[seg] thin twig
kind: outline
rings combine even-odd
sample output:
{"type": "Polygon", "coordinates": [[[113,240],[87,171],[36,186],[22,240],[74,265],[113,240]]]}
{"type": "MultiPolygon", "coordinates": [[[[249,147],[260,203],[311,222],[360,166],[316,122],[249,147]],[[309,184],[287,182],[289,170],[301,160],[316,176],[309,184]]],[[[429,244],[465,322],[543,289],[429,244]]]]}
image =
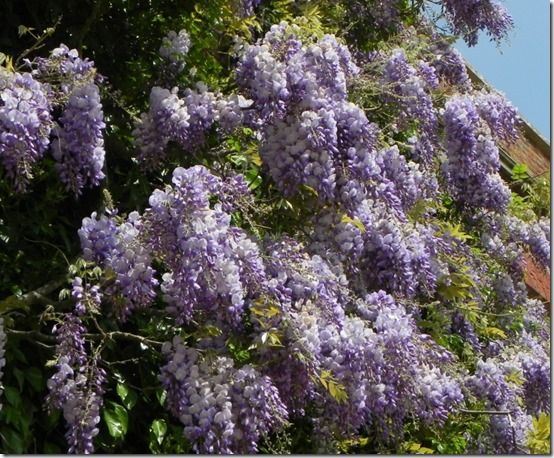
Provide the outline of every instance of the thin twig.
{"type": "MultiPolygon", "coordinates": [[[[94,341],[104,339],[134,341],[152,346],[161,347],[163,343],[130,333],[119,331],[112,331],[103,335],[94,333],[88,333],[84,334],[84,337],[94,341]]],[[[42,333],[38,331],[24,331],[12,329],[6,329],[6,333],[9,335],[13,335],[23,337],[36,339],[36,340],[47,343],[56,343],[56,338],[42,333]]]]}
{"type": "Polygon", "coordinates": [[[126,332],[118,331],[113,331],[107,333],[103,336],[99,334],[88,333],[83,336],[92,340],[106,339],[115,340],[133,341],[156,347],[162,347],[163,343],[146,338],[138,335],[126,332]]]}
{"type": "Polygon", "coordinates": [[[60,23],[62,17],[60,16],[52,27],[45,29],[43,33],[36,41],[31,47],[23,51],[17,58],[15,62],[16,69],[20,61],[32,52],[42,47],[44,42],[49,36],[53,34],[55,30],[60,23]]]}
{"type": "Polygon", "coordinates": [[[23,337],[28,338],[32,338],[38,341],[46,343],[56,343],[56,337],[40,333],[39,331],[24,331],[12,329],[6,329],[6,333],[8,336],[11,335],[23,337]]]}
{"type": "Polygon", "coordinates": [[[495,415],[510,415],[511,411],[507,410],[473,410],[461,408],[458,410],[462,413],[473,414],[495,415]]]}

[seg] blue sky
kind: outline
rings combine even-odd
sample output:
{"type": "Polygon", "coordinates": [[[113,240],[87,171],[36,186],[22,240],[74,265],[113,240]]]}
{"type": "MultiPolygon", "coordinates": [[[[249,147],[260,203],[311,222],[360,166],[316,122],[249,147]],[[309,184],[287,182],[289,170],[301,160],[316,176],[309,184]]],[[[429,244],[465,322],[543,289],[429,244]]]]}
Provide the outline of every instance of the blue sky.
{"type": "Polygon", "coordinates": [[[550,9],[549,0],[501,0],[513,16],[515,26],[508,40],[499,46],[489,42],[484,33],[476,46],[469,48],[461,41],[456,43],[456,47],[477,72],[491,85],[504,93],[520,111],[521,116],[534,127],[545,139],[550,140],[550,122],[550,9]]]}

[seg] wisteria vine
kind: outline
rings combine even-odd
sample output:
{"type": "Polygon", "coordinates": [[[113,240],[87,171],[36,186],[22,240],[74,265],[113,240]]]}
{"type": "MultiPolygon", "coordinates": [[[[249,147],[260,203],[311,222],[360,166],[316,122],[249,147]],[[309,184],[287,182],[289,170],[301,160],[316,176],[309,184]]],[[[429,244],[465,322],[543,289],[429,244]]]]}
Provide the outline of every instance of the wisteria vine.
{"type": "MultiPolygon", "coordinates": [[[[302,423],[319,452],[336,452],[340,444],[369,442],[376,451],[402,450],[410,428],[437,429],[461,415],[489,415],[482,429],[465,446],[468,453],[525,453],[534,416],[550,412],[550,333],[543,303],[529,297],[523,279],[525,253],[550,271],[550,227],[548,218],[524,221],[509,213],[512,191],[500,176],[499,143],[518,139],[520,119],[514,106],[499,93],[473,88],[459,53],[437,34],[431,43],[416,44],[417,27],[403,27],[398,2],[378,2],[371,14],[371,23],[401,33],[407,44],[391,42],[378,51],[361,53],[333,34],[305,34],[300,23],[280,22],[252,44],[236,43],[233,76],[225,90],[213,90],[203,81],[192,81],[189,88],[177,83],[187,67],[188,54],[195,44],[185,29],[167,34],[158,50],[163,67],[149,94],[148,106],[129,130],[137,171],[161,175],[149,189],[147,204],[119,209],[107,198],[102,208],[83,219],[78,234],[82,270],[73,269],[66,310],[53,314],[55,347],[45,406],[63,412],[69,453],[93,453],[112,374],[103,358],[110,339],[148,317],[163,321],[156,331],[163,343],[135,334],[134,339],[158,357],[157,383],[164,392],[164,407],[195,453],[258,453],[277,436],[302,423]],[[301,216],[283,231],[265,227],[266,219],[292,210],[301,216]],[[111,331],[102,329],[96,317],[113,318],[111,331]],[[262,184],[253,185],[252,168],[262,184]]],[[[102,83],[93,63],[62,44],[47,57],[26,61],[27,71],[0,72],[0,161],[3,175],[17,193],[28,191],[41,160],[49,153],[64,189],[77,198],[106,179],[102,83]]],[[[509,14],[494,0],[444,0],[440,6],[453,31],[473,46],[480,30],[500,41],[513,24],[509,14]]],[[[241,2],[241,18],[251,17],[264,2],[241,2]]],[[[0,377],[4,365],[5,325],[0,317],[0,377]]],[[[365,2],[352,2],[351,9],[367,15],[365,2]]]]}

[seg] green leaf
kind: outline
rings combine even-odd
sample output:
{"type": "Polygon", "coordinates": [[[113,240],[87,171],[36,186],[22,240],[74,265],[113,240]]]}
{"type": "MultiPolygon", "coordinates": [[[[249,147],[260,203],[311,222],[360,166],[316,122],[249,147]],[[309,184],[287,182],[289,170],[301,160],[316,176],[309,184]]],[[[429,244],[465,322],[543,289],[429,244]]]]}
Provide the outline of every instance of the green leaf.
{"type": "Polygon", "coordinates": [[[110,407],[103,410],[103,417],[108,429],[109,434],[114,438],[122,438],[126,435],[128,427],[128,414],[126,410],[123,406],[113,402],[109,402],[110,407]]]}
{"type": "Polygon", "coordinates": [[[23,389],[25,374],[24,376],[24,372],[17,368],[14,368],[13,373],[15,376],[18,382],[20,391],[23,389]]]}
{"type": "Polygon", "coordinates": [[[43,377],[41,372],[37,367],[32,367],[25,371],[25,378],[31,385],[35,391],[40,392],[43,387],[43,377]]]}
{"type": "Polygon", "coordinates": [[[19,25],[18,28],[18,33],[19,37],[23,37],[22,36],[27,34],[33,30],[34,29],[23,25],[19,25]]]}
{"type": "Polygon", "coordinates": [[[426,447],[424,447],[419,443],[415,442],[411,442],[405,445],[405,446],[410,453],[413,454],[432,454],[435,452],[431,449],[426,447]]]}
{"type": "Polygon", "coordinates": [[[162,389],[156,392],[156,396],[160,405],[163,406],[164,406],[166,399],[167,395],[167,391],[162,389]]]}
{"type": "Polygon", "coordinates": [[[335,380],[331,371],[327,370],[323,370],[319,376],[319,381],[323,387],[327,390],[333,399],[334,399],[339,403],[347,402],[348,396],[344,386],[335,380]]]}
{"type": "Polygon", "coordinates": [[[138,397],[135,391],[131,389],[126,385],[122,383],[118,383],[116,387],[116,391],[124,405],[127,410],[131,410],[135,405],[138,397]]]}
{"type": "Polygon", "coordinates": [[[20,395],[18,391],[15,387],[10,386],[6,386],[4,390],[4,395],[8,402],[10,404],[15,407],[19,406],[21,403],[21,399],[20,395]]]}
{"type": "Polygon", "coordinates": [[[500,329],[495,327],[489,326],[487,328],[486,326],[482,332],[483,335],[487,337],[494,338],[506,339],[507,337],[503,330],[500,329]]]}
{"type": "Polygon", "coordinates": [[[343,215],[341,218],[341,222],[343,223],[347,223],[352,224],[358,228],[362,233],[366,233],[366,229],[363,223],[357,218],[352,218],[347,215],[343,215]]]}
{"type": "Polygon", "coordinates": [[[20,434],[19,434],[11,428],[7,427],[3,427],[1,433],[5,443],[6,447],[2,452],[20,454],[24,453],[24,443],[23,439],[20,434]]]}
{"type": "Polygon", "coordinates": [[[529,177],[528,168],[526,164],[516,164],[512,169],[512,178],[514,181],[527,179],[529,177]]]}
{"type": "Polygon", "coordinates": [[[159,445],[161,445],[167,432],[167,425],[164,419],[157,419],[152,422],[150,429],[150,433],[155,439],[159,445]]]}
{"type": "Polygon", "coordinates": [[[528,436],[528,444],[531,454],[550,454],[550,416],[542,412],[537,418],[533,418],[533,427],[528,436]]]}

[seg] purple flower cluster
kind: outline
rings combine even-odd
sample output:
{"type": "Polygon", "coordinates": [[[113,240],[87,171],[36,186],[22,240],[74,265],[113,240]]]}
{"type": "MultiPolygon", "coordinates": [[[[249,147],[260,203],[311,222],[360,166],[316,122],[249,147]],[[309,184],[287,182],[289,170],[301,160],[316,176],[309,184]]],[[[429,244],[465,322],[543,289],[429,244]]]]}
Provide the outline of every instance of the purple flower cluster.
{"type": "Polygon", "coordinates": [[[520,120],[517,109],[503,96],[498,93],[490,93],[482,91],[473,96],[475,105],[480,116],[488,125],[493,135],[497,138],[508,142],[516,140],[519,136],[518,127],[520,120]]]}
{"type": "Polygon", "coordinates": [[[529,226],[527,239],[525,241],[534,257],[545,269],[549,270],[551,258],[550,255],[550,248],[549,231],[544,230],[545,224],[535,223],[529,226]]]}
{"type": "Polygon", "coordinates": [[[112,217],[102,216],[98,219],[95,212],[89,218],[84,218],[79,234],[83,253],[86,260],[95,261],[101,264],[103,268],[111,270],[115,275],[112,285],[104,292],[110,296],[121,297],[122,301],[114,300],[114,312],[119,319],[124,320],[136,309],[144,308],[150,305],[155,298],[158,281],[154,276],[155,272],[151,266],[152,258],[150,253],[141,240],[143,221],[136,211],[128,215],[127,220],[117,224],[112,217]]]}
{"type": "Polygon", "coordinates": [[[174,142],[187,151],[195,150],[205,144],[207,137],[213,126],[217,124],[221,134],[228,134],[244,121],[243,109],[249,106],[251,102],[239,96],[224,97],[220,94],[210,92],[205,84],[197,82],[196,89],[186,89],[180,97],[178,87],[170,90],[155,86],[151,91],[149,111],[142,114],[133,132],[135,145],[138,151],[138,159],[146,170],[155,170],[165,160],[165,151],[169,142],[174,142]]]}
{"type": "Polygon", "coordinates": [[[44,86],[33,78],[29,73],[2,74],[0,76],[0,161],[4,169],[5,175],[13,185],[17,192],[24,192],[33,176],[32,170],[34,165],[41,159],[48,148],[50,142],[49,137],[53,122],[50,113],[50,104],[44,86]]]}
{"type": "Polygon", "coordinates": [[[196,350],[186,346],[179,337],[175,337],[172,343],[167,342],[162,350],[166,356],[168,362],[161,370],[160,380],[168,393],[168,403],[170,411],[184,424],[184,435],[192,444],[193,450],[199,453],[257,453],[257,444],[260,438],[283,427],[287,419],[288,413],[269,377],[262,375],[253,367],[246,365],[239,369],[234,368],[232,360],[223,356],[212,359],[203,356],[196,350]]]}
{"type": "Polygon", "coordinates": [[[190,117],[183,101],[177,96],[176,91],[172,91],[159,87],[155,87],[151,89],[149,113],[142,113],[140,119],[133,132],[135,144],[138,150],[138,159],[146,169],[154,169],[163,161],[166,146],[171,139],[178,142],[187,138],[188,121],[190,117]]]}
{"type": "Polygon", "coordinates": [[[345,314],[347,282],[329,270],[325,277],[318,271],[326,262],[317,256],[306,257],[300,245],[289,244],[287,238],[268,247],[273,263],[267,270],[271,285],[283,296],[287,297],[290,305],[282,309],[285,319],[271,325],[283,330],[283,348],[268,353],[266,357],[272,364],[265,369],[276,385],[291,415],[303,415],[307,405],[311,405],[315,431],[319,440],[326,443],[334,437],[356,437],[362,426],[371,427],[381,442],[387,443],[400,441],[403,421],[412,414],[431,423],[441,423],[463,398],[459,384],[439,368],[446,358],[430,346],[424,336],[419,333],[411,316],[389,295],[382,291],[369,295],[354,307],[350,306],[353,316],[345,314]]]}
{"type": "Polygon", "coordinates": [[[241,18],[245,18],[253,15],[256,9],[263,0],[241,0],[235,3],[237,3],[238,14],[241,18]]]}
{"type": "Polygon", "coordinates": [[[484,31],[494,40],[498,42],[504,39],[513,27],[513,19],[502,3],[497,0],[442,0],[442,7],[448,21],[455,35],[460,35],[469,46],[473,46],[477,44],[479,31],[484,31]]]}
{"type": "Polygon", "coordinates": [[[63,323],[54,329],[57,339],[56,354],[57,360],[56,371],[47,383],[49,392],[46,399],[49,409],[62,409],[67,428],[66,437],[69,447],[69,453],[85,454],[94,453],[93,439],[100,432],[97,426],[100,420],[100,412],[103,402],[103,386],[105,379],[105,371],[98,367],[98,362],[96,358],[90,359],[86,352],[84,338],[85,329],[80,319],[72,314],[66,314],[63,323]]]}
{"type": "MultiPolygon", "coordinates": [[[[479,438],[489,453],[515,453],[526,449],[527,436],[531,428],[531,416],[522,409],[522,399],[528,386],[526,381],[523,388],[510,380],[509,375],[522,372],[525,379],[533,373],[529,381],[538,381],[541,388],[549,387],[549,374],[544,378],[545,372],[539,375],[539,371],[525,372],[525,368],[530,369],[530,358],[521,352],[521,348],[506,348],[497,358],[478,361],[475,374],[467,378],[467,386],[478,399],[484,400],[488,409],[505,412],[507,413],[492,415],[490,419],[489,429],[479,438]]],[[[535,407],[531,399],[528,408],[535,407]]],[[[546,355],[543,349],[542,354],[546,355]]]]}
{"type": "Polygon", "coordinates": [[[455,312],[452,317],[451,327],[451,331],[456,334],[460,336],[477,352],[481,351],[482,346],[472,324],[459,312],[455,312]]]}
{"type": "Polygon", "coordinates": [[[54,105],[62,108],[62,113],[53,131],[54,137],[51,147],[52,154],[55,160],[58,173],[67,190],[79,197],[85,187],[97,187],[105,177],[103,170],[105,155],[103,133],[105,126],[102,106],[100,98],[98,83],[103,79],[96,74],[94,62],[88,59],[81,59],[77,51],[62,44],[51,52],[49,58],[37,58],[33,63],[35,68],[32,73],[47,81],[60,80],[59,86],[50,86],[50,95],[54,105]]]}
{"type": "Polygon", "coordinates": [[[196,166],[189,169],[177,168],[173,174],[172,185],[163,190],[155,190],[149,200],[150,206],[144,215],[146,247],[162,261],[167,272],[163,274],[161,287],[170,310],[176,317],[178,323],[189,322],[196,313],[213,313],[217,311],[218,320],[228,323],[239,323],[248,289],[249,279],[257,274],[263,275],[263,271],[255,272],[263,266],[258,260],[257,249],[239,229],[230,227],[230,216],[223,209],[220,202],[211,208],[210,198],[220,196],[227,200],[225,193],[228,186],[202,166],[196,166]]]}
{"type": "Polygon", "coordinates": [[[179,32],[171,31],[165,36],[160,47],[159,52],[161,56],[172,64],[181,66],[183,60],[187,55],[191,45],[190,38],[186,30],[180,30],[179,32]]]}
{"type": "Polygon", "coordinates": [[[396,48],[386,62],[383,71],[383,83],[385,87],[386,100],[393,101],[399,111],[398,124],[399,129],[405,128],[412,120],[416,120],[420,123],[421,137],[415,144],[415,153],[422,162],[429,164],[433,159],[435,152],[435,141],[437,125],[437,118],[429,91],[437,87],[438,80],[433,67],[424,62],[420,62],[417,69],[408,63],[404,50],[396,48]]]}
{"type": "Polygon", "coordinates": [[[72,285],[71,296],[75,303],[75,314],[78,316],[83,316],[88,311],[95,311],[99,310],[103,296],[98,285],[88,286],[90,285],[83,285],[83,279],[77,276],[73,279],[72,285]]]}
{"type": "Polygon", "coordinates": [[[498,170],[500,165],[498,148],[485,127],[473,100],[466,96],[454,96],[447,101],[444,108],[443,119],[445,126],[447,159],[443,164],[443,172],[446,179],[449,192],[460,204],[473,208],[483,208],[498,211],[504,210],[509,202],[511,193],[498,174],[498,170]]]}
{"type": "Polygon", "coordinates": [[[522,362],[523,375],[525,379],[524,387],[524,393],[526,406],[529,413],[536,415],[542,412],[550,413],[551,405],[550,397],[544,395],[551,390],[550,365],[548,355],[544,354],[539,357],[525,356],[522,362]]]}
{"type": "Polygon", "coordinates": [[[471,82],[467,71],[465,62],[460,52],[446,43],[437,36],[434,36],[434,46],[430,47],[434,58],[430,63],[435,69],[437,76],[447,84],[455,86],[462,92],[466,92],[472,89],[471,82]]]}
{"type": "Polygon", "coordinates": [[[37,58],[31,63],[37,67],[33,70],[33,74],[46,80],[50,80],[54,77],[62,79],[60,87],[56,89],[62,93],[68,94],[73,90],[75,86],[81,83],[91,82],[95,79],[99,79],[95,72],[94,62],[87,58],[81,59],[76,49],[69,49],[65,44],[60,44],[60,46],[52,50],[48,58],[37,58]]]}
{"type": "Polygon", "coordinates": [[[373,157],[377,136],[376,126],[370,123],[362,110],[347,101],[347,81],[359,72],[347,48],[337,42],[334,37],[327,35],[312,44],[303,44],[295,34],[296,28],[285,23],[272,27],[261,42],[247,47],[242,55],[237,72],[239,84],[254,101],[253,106],[264,126],[260,153],[264,163],[278,188],[287,195],[296,194],[303,185],[314,189],[321,201],[331,201],[344,200],[346,204],[363,199],[364,187],[357,189],[353,180],[368,180],[379,173],[373,157]]]}
{"type": "Polygon", "coordinates": [[[61,181],[65,184],[67,190],[78,196],[83,188],[98,186],[105,176],[102,170],[104,163],[105,152],[102,132],[105,126],[98,88],[94,83],[77,86],[69,95],[69,99],[59,120],[59,127],[53,128],[55,137],[52,143],[52,152],[61,181]]]}

